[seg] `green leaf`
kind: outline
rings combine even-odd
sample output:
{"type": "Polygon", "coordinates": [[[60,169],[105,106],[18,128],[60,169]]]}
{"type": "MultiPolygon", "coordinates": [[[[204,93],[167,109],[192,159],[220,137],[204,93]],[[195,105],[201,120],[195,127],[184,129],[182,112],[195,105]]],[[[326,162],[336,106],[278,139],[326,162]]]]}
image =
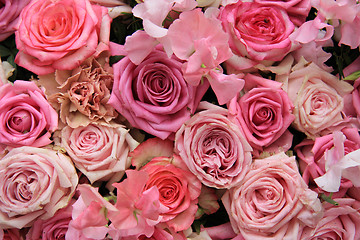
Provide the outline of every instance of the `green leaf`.
{"type": "Polygon", "coordinates": [[[353,81],[359,78],[360,76],[360,70],[355,72],[354,72],[342,79],[344,80],[348,80],[353,81]]]}
{"type": "Polygon", "coordinates": [[[0,55],[1,57],[5,57],[11,55],[11,51],[9,49],[2,45],[0,45],[0,55]]]}
{"type": "Polygon", "coordinates": [[[111,66],[119,61],[126,56],[120,55],[113,55],[115,56],[110,56],[109,61],[109,62],[111,66]]]}

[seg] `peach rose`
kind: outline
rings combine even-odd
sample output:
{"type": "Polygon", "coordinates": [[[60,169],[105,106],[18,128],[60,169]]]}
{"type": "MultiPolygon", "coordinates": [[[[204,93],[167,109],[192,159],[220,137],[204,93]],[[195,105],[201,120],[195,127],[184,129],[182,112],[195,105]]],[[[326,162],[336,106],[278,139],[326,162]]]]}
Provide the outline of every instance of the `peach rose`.
{"type": "Polygon", "coordinates": [[[17,64],[33,72],[38,75],[43,75],[54,72],[56,69],[65,70],[70,70],[76,68],[86,59],[103,51],[108,49],[111,18],[109,17],[107,8],[97,5],[92,5],[89,0],[57,0],[59,1],[47,0],[41,1],[33,0],[21,12],[18,30],[15,34],[16,38],[16,44],[19,52],[14,60],[17,64]]]}

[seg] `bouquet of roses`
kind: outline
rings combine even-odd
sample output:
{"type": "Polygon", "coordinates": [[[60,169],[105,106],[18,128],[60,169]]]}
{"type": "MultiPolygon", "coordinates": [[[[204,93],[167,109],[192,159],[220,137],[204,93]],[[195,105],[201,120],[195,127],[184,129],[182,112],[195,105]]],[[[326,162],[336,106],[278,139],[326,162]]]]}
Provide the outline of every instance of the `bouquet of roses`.
{"type": "Polygon", "coordinates": [[[360,239],[360,3],[355,0],[145,0],[130,1],[110,0],[5,0],[0,3],[0,239],[130,240],[135,239],[181,240],[214,239],[279,239],[297,240],[318,239],[360,239]]]}

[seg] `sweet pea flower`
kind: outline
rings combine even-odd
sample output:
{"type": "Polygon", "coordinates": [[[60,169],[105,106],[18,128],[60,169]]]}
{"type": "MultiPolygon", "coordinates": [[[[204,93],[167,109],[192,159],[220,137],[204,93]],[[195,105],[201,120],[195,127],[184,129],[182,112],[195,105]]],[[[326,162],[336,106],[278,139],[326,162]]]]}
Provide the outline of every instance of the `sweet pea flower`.
{"type": "Polygon", "coordinates": [[[172,52],[179,58],[186,61],[182,67],[185,80],[190,84],[196,86],[200,83],[203,78],[207,78],[216,95],[218,100],[221,105],[226,103],[242,89],[244,82],[241,75],[232,74],[228,75],[223,74],[222,69],[219,65],[231,57],[232,54],[229,47],[227,34],[222,30],[221,23],[215,16],[217,14],[210,9],[203,13],[199,8],[194,10],[181,13],[178,19],[171,24],[168,31],[167,37],[169,41],[172,52]]]}
{"type": "MultiPolygon", "coordinates": [[[[339,133],[335,136],[333,132],[332,134],[331,134],[316,138],[315,140],[307,139],[304,140],[295,146],[294,150],[295,150],[299,160],[299,164],[302,176],[306,183],[311,187],[316,184],[314,180],[324,175],[327,171],[326,166],[330,164],[327,161],[327,152],[334,148],[335,144],[335,139],[340,137],[339,133]]],[[[360,136],[357,128],[345,128],[341,131],[345,137],[343,144],[343,147],[337,146],[338,149],[340,147],[344,149],[344,155],[357,150],[360,148],[360,136]]],[[[353,186],[352,182],[350,180],[342,178],[341,181],[340,188],[334,193],[334,197],[343,197],[347,190],[353,186]]],[[[322,192],[321,188],[315,188],[314,190],[318,192],[322,192]]],[[[340,144],[337,141],[336,144],[340,144]]]]}
{"type": "Polygon", "coordinates": [[[121,182],[113,184],[117,191],[117,199],[115,204],[116,210],[108,209],[108,215],[107,215],[111,222],[112,229],[114,229],[108,233],[112,236],[137,238],[143,234],[147,237],[151,237],[155,230],[155,225],[161,222],[162,218],[161,214],[166,212],[168,208],[161,204],[160,199],[159,190],[154,186],[148,189],[144,189],[149,178],[149,174],[144,171],[128,170],[126,172],[127,178],[121,182]]]}
{"type": "Polygon", "coordinates": [[[19,16],[22,10],[31,0],[3,0],[0,4],[0,41],[4,40],[15,32],[19,21],[19,16]]]}
{"type": "Polygon", "coordinates": [[[339,34],[335,34],[335,36],[339,41],[339,45],[344,44],[349,46],[353,49],[357,48],[360,44],[360,31],[357,26],[359,26],[360,22],[360,5],[356,1],[350,0],[343,0],[339,1],[333,0],[312,0],[312,6],[317,9],[318,13],[323,19],[331,22],[335,27],[339,29],[339,34]]]}
{"type": "Polygon", "coordinates": [[[360,173],[360,163],[359,158],[360,150],[358,149],[350,152],[345,155],[345,151],[344,144],[346,138],[343,133],[336,131],[333,133],[334,141],[334,148],[330,149],[325,152],[325,167],[326,173],[323,175],[316,178],[314,180],[319,187],[324,190],[328,192],[336,192],[339,190],[341,183],[341,178],[348,179],[353,183],[355,187],[360,187],[360,182],[358,177],[360,173]]]}
{"type": "Polygon", "coordinates": [[[41,1],[33,0],[25,7],[20,16],[20,21],[18,29],[15,34],[16,38],[16,45],[19,50],[14,61],[19,65],[38,75],[43,75],[53,73],[56,69],[65,70],[71,70],[77,67],[86,59],[94,55],[97,56],[102,52],[108,49],[111,19],[108,14],[107,8],[97,5],[92,5],[89,0],[65,0],[55,1],[49,0],[41,1]]]}

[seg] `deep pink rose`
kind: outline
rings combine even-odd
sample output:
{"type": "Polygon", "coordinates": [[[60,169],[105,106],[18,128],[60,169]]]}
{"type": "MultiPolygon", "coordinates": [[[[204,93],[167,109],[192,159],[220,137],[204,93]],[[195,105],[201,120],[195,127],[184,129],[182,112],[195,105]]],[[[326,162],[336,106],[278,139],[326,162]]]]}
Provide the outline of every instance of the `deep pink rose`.
{"type": "Polygon", "coordinates": [[[211,104],[207,104],[205,110],[197,113],[183,125],[176,135],[175,142],[175,147],[177,152],[186,164],[191,172],[196,175],[201,182],[209,187],[222,188],[229,188],[239,183],[243,178],[247,172],[252,161],[251,153],[252,149],[241,132],[240,128],[229,120],[227,116],[227,110],[211,104]]]}
{"type": "MultiPolygon", "coordinates": [[[[244,79],[246,83],[245,88],[250,82],[255,84],[255,87],[251,88],[242,96],[238,98],[234,98],[229,105],[229,111],[233,113],[240,127],[243,131],[248,141],[253,148],[261,151],[265,147],[267,147],[283,136],[283,135],[295,118],[292,114],[293,105],[290,100],[286,92],[281,89],[281,84],[255,75],[248,74],[244,79]]],[[[290,138],[290,142],[286,144],[290,147],[291,145],[292,138],[290,138]]],[[[284,149],[281,151],[285,151],[288,149],[284,149]]]]}
{"type": "Polygon", "coordinates": [[[316,220],[322,217],[322,207],[316,193],[308,189],[299,172],[295,158],[286,156],[283,152],[264,159],[258,159],[253,162],[250,170],[241,183],[231,189],[223,196],[222,200],[230,218],[231,223],[235,232],[240,233],[246,239],[296,239],[297,235],[297,228],[301,223],[315,225],[316,220]]]}
{"type": "Polygon", "coordinates": [[[293,125],[297,130],[305,133],[308,137],[313,138],[327,134],[339,128],[340,129],[348,125],[345,117],[343,113],[344,103],[343,97],[348,94],[353,90],[353,87],[345,81],[341,81],[335,76],[317,66],[316,64],[307,62],[303,59],[295,65],[289,75],[285,85],[288,89],[285,89],[294,105],[294,111],[295,119],[293,125]]]}
{"type": "MultiPolygon", "coordinates": [[[[307,184],[312,185],[318,191],[323,192],[322,189],[317,187],[314,179],[322,176],[326,173],[329,163],[326,162],[326,158],[325,156],[326,152],[335,147],[333,134],[329,134],[321,137],[316,138],[315,140],[305,139],[294,148],[298,157],[300,169],[302,173],[303,178],[307,184]]],[[[344,134],[345,138],[343,145],[345,155],[356,150],[360,148],[360,136],[357,128],[345,128],[341,131],[344,134]]],[[[352,182],[348,180],[343,178],[341,182],[340,188],[338,192],[334,193],[336,197],[341,197],[345,194],[347,190],[353,186],[352,182]]]]}
{"type": "Polygon", "coordinates": [[[108,49],[111,18],[109,17],[107,8],[97,5],[92,5],[89,0],[57,0],[59,1],[47,0],[41,1],[33,0],[25,7],[20,16],[21,20],[16,35],[16,44],[19,51],[16,57],[15,62],[19,65],[39,75],[43,75],[54,72],[56,69],[65,70],[71,70],[77,67],[86,59],[103,51],[108,49]]]}
{"type": "Polygon", "coordinates": [[[0,229],[0,239],[7,240],[20,240],[24,239],[21,235],[19,229],[13,228],[9,228],[11,229],[0,229]]]}
{"type": "Polygon", "coordinates": [[[344,240],[353,240],[360,239],[360,202],[350,198],[335,198],[334,200],[339,204],[338,206],[328,203],[324,203],[325,212],[324,213],[324,217],[320,220],[315,228],[306,227],[301,230],[299,235],[298,240],[311,240],[324,239],[335,240],[339,239],[344,240]]]}
{"type": "Polygon", "coordinates": [[[0,3],[0,41],[4,40],[11,35],[16,31],[16,24],[17,26],[19,20],[19,16],[22,10],[30,1],[31,0],[2,0],[0,3]]]}
{"type": "Polygon", "coordinates": [[[265,5],[273,5],[278,6],[284,8],[287,12],[289,16],[291,21],[297,26],[299,26],[303,23],[304,23],[310,11],[311,7],[311,5],[310,0],[253,0],[253,2],[256,2],[265,5]]]}
{"type": "Polygon", "coordinates": [[[76,171],[69,157],[61,153],[54,150],[24,146],[25,147],[14,148],[0,160],[0,227],[5,228],[11,227],[20,228],[31,225],[36,219],[47,219],[53,216],[57,210],[67,206],[73,195],[78,182],[76,171]]]}
{"type": "Polygon", "coordinates": [[[43,239],[52,240],[65,239],[66,231],[67,233],[69,223],[71,219],[72,213],[72,206],[71,206],[73,202],[70,202],[68,206],[64,208],[57,211],[54,216],[46,220],[39,219],[34,222],[29,231],[26,235],[26,239],[28,240],[43,239]]]}
{"type": "Polygon", "coordinates": [[[38,88],[35,83],[28,81],[16,80],[13,85],[9,83],[0,87],[0,144],[12,147],[25,146],[23,145],[38,147],[44,146],[51,143],[51,133],[57,129],[58,125],[58,116],[55,110],[51,106],[46,99],[43,91],[38,88]]]}
{"type": "Polygon", "coordinates": [[[226,33],[230,36],[229,43],[231,49],[235,56],[226,62],[231,68],[239,69],[251,67],[262,61],[281,61],[289,51],[292,45],[289,36],[294,31],[294,24],[291,22],[287,13],[284,9],[274,5],[269,5],[265,6],[261,4],[253,2],[245,2],[240,1],[225,6],[221,9],[219,17],[222,22],[223,27],[226,33]]]}
{"type": "Polygon", "coordinates": [[[159,45],[137,66],[127,57],[125,57],[117,63],[113,65],[114,73],[114,84],[109,103],[121,114],[128,120],[133,127],[141,129],[149,133],[162,139],[173,137],[174,134],[181,126],[194,112],[200,100],[209,86],[206,81],[198,87],[187,84],[183,77],[182,70],[182,62],[175,57],[169,58],[159,45]]]}
{"type": "Polygon", "coordinates": [[[165,222],[176,231],[182,231],[188,229],[193,222],[198,208],[197,204],[201,189],[201,183],[191,172],[176,166],[176,163],[182,161],[179,156],[174,155],[170,158],[166,157],[158,157],[154,158],[141,169],[149,174],[149,178],[146,184],[145,190],[154,186],[158,188],[159,192],[159,199],[162,204],[169,208],[166,212],[162,214],[163,218],[161,222],[165,222]]]}
{"type": "Polygon", "coordinates": [[[72,159],[76,167],[93,183],[96,181],[108,181],[108,187],[110,187],[112,183],[120,181],[125,172],[126,169],[130,167],[131,163],[128,153],[133,150],[139,144],[132,137],[124,126],[113,124],[114,125],[106,124],[102,125],[93,123],[83,127],[73,128],[67,126],[62,130],[61,135],[62,140],[61,144],[72,159]]]}

